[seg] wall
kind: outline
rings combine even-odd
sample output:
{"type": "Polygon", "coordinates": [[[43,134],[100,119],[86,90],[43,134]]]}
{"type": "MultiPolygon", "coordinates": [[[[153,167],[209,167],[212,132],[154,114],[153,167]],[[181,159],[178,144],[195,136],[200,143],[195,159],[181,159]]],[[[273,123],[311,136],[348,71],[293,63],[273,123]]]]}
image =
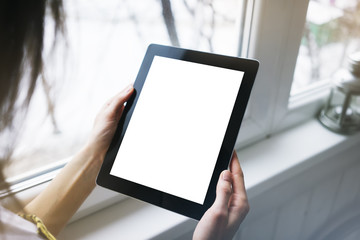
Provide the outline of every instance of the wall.
{"type": "Polygon", "coordinates": [[[249,239],[256,240],[264,239],[268,240],[273,239],[279,240],[284,239],[289,239],[293,240],[300,239],[360,239],[359,231],[360,225],[360,148],[355,146],[340,153],[284,182],[260,195],[250,199],[251,211],[243,223],[235,239],[249,239]],[[353,233],[350,237],[340,236],[342,232],[353,233]]]}

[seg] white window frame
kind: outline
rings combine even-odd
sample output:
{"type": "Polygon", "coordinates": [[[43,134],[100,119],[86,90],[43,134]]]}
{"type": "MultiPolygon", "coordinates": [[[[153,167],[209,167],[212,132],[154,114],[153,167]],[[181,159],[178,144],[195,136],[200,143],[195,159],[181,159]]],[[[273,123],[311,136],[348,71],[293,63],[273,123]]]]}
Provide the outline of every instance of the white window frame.
{"type": "Polygon", "coordinates": [[[299,49],[304,28],[309,0],[251,0],[248,5],[253,5],[252,25],[249,40],[248,53],[247,57],[259,60],[260,66],[255,82],[248,108],[247,116],[242,125],[236,146],[237,149],[242,148],[258,140],[269,136],[299,124],[314,117],[317,113],[327,97],[329,90],[328,85],[308,90],[294,96],[290,97],[290,93],[299,49]]]}

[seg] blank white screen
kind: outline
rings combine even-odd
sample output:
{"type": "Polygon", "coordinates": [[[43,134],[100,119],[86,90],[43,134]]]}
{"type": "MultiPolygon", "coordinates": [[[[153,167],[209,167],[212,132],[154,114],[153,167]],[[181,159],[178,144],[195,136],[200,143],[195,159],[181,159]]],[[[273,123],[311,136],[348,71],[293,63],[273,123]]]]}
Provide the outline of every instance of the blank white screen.
{"type": "Polygon", "coordinates": [[[197,203],[203,204],[223,139],[243,76],[243,72],[178,60],[163,57],[155,56],[117,155],[110,173],[115,176],[177,196],[197,203]]]}

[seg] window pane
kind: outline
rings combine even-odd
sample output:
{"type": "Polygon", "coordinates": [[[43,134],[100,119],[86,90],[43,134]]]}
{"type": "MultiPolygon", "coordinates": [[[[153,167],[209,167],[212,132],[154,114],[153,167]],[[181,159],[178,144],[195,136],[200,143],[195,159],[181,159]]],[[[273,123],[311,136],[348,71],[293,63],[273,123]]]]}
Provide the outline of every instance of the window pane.
{"type": "Polygon", "coordinates": [[[90,131],[96,114],[104,102],[134,80],[148,44],[155,43],[178,46],[230,55],[237,55],[238,51],[239,32],[238,21],[241,16],[240,1],[236,0],[225,1],[217,0],[202,1],[198,0],[185,0],[181,1],[155,0],[144,1],[138,0],[65,0],[67,31],[66,42],[62,41],[58,44],[56,50],[52,49],[52,23],[49,18],[46,23],[45,70],[45,78],[39,81],[21,134],[18,138],[16,151],[13,156],[13,163],[8,170],[9,177],[35,169],[69,156],[77,152],[85,142],[90,131]]]}
{"type": "Polygon", "coordinates": [[[299,51],[291,93],[292,96],[300,92],[328,83],[335,71],[344,66],[345,61],[348,54],[358,50],[360,46],[360,0],[310,0],[302,41],[299,51]]]}

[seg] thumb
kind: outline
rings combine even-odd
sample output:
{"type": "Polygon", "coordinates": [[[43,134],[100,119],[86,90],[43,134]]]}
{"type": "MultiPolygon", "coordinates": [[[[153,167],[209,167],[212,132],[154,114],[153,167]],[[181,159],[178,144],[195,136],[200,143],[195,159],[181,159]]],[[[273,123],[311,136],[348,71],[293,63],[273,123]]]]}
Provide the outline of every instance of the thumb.
{"type": "Polygon", "coordinates": [[[214,207],[216,207],[227,212],[228,208],[229,201],[232,193],[232,175],[230,171],[228,170],[224,170],[220,175],[217,186],[216,195],[216,199],[214,205],[214,207]]]}
{"type": "Polygon", "coordinates": [[[124,103],[129,100],[134,90],[133,86],[131,84],[129,85],[119,93],[113,97],[107,105],[108,107],[109,117],[112,118],[116,119],[120,118],[119,116],[119,112],[122,113],[122,111],[124,108],[124,103]]]}

